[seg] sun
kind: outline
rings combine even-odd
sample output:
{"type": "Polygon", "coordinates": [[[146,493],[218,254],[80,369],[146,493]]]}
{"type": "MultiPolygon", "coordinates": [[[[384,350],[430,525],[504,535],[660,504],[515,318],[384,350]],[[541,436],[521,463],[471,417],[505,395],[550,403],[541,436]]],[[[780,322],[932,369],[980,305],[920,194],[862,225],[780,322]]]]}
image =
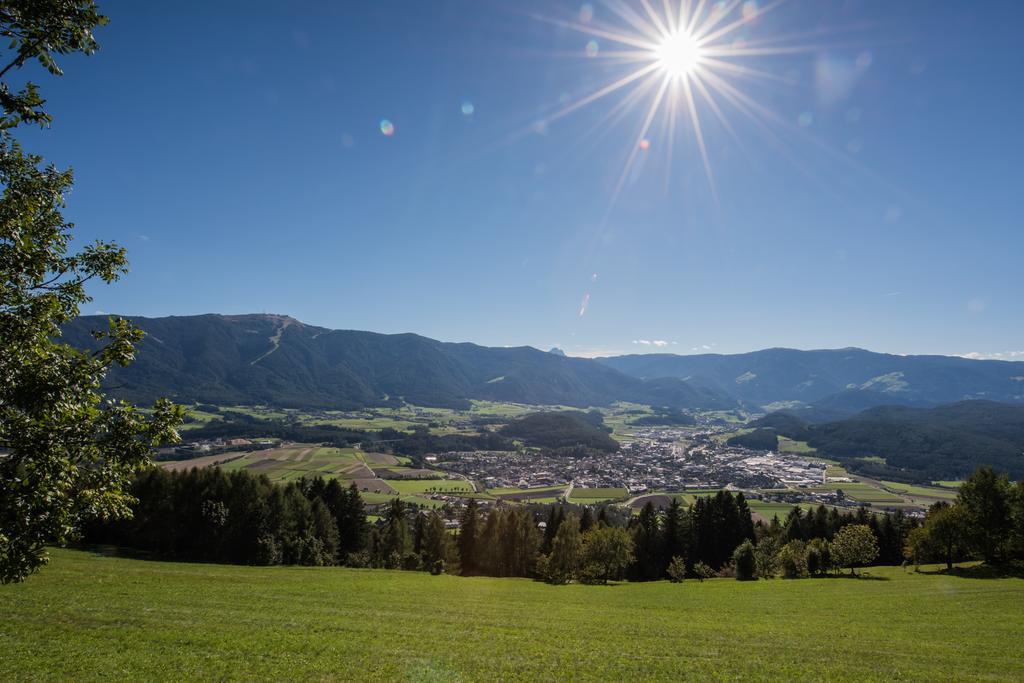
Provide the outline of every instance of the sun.
{"type": "Polygon", "coordinates": [[[821,46],[794,44],[792,35],[757,34],[762,16],[785,4],[788,0],[768,0],[760,6],[758,0],[603,0],[602,6],[607,18],[598,18],[591,2],[583,4],[578,21],[538,16],[541,21],[588,36],[587,48],[576,57],[604,61],[613,75],[612,80],[574,98],[567,95],[563,105],[524,130],[544,130],[553,122],[616,93],[623,93],[602,119],[602,123],[619,121],[635,107],[646,109],[637,132],[628,144],[624,166],[609,200],[609,212],[629,179],[639,159],[661,149],[671,166],[677,132],[684,126],[691,130],[713,197],[718,195],[705,133],[706,121],[712,117],[740,148],[744,147],[730,119],[738,115],[774,136],[768,124],[790,126],[784,119],[745,92],[751,84],[791,83],[790,78],[743,63],[749,60],[760,62],[772,57],[821,51],[821,46]]]}
{"type": "Polygon", "coordinates": [[[680,30],[665,37],[657,46],[654,51],[658,66],[666,75],[675,78],[683,78],[693,75],[699,68],[704,58],[704,51],[696,38],[686,30],[680,30]]]}

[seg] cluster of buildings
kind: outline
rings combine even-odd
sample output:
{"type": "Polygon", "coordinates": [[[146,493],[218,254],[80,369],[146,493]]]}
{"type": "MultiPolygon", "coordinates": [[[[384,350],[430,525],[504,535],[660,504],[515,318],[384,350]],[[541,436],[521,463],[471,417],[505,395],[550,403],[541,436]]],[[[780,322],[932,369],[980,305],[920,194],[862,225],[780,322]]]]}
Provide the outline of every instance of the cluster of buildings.
{"type": "Polygon", "coordinates": [[[638,433],[635,440],[626,444],[616,453],[596,453],[580,458],[554,457],[541,452],[455,452],[438,455],[435,466],[480,482],[488,488],[533,488],[569,484],[585,488],[625,488],[634,495],[652,491],[674,491],[715,488],[764,489],[789,489],[820,486],[826,481],[824,464],[789,454],[768,453],[723,445],[714,439],[715,430],[699,429],[650,429],[638,433]]]}

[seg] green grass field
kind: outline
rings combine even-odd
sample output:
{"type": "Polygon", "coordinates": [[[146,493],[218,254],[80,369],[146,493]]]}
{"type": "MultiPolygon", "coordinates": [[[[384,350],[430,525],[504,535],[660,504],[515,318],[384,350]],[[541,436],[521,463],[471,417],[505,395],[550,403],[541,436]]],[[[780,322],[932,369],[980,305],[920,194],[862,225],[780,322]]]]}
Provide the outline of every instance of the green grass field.
{"type": "Polygon", "coordinates": [[[778,437],[780,453],[813,454],[817,452],[814,448],[810,447],[806,442],[796,441],[781,436],[778,437]]]}
{"type": "Polygon", "coordinates": [[[901,494],[905,494],[914,497],[934,498],[949,501],[955,500],[957,496],[958,491],[953,489],[915,485],[889,481],[880,482],[889,489],[901,494]]]}
{"type": "Polygon", "coordinates": [[[427,681],[519,680],[847,680],[851,681],[1022,680],[1024,663],[1017,646],[1024,638],[1024,579],[985,580],[907,573],[897,568],[871,569],[872,580],[829,579],[744,582],[726,579],[697,582],[557,587],[520,579],[463,578],[412,573],[326,568],[257,568],[148,562],[57,550],[51,565],[24,584],[0,586],[0,680],[404,680],[427,681]]]}
{"type": "Polygon", "coordinates": [[[628,495],[628,491],[624,488],[574,488],[571,493],[570,498],[570,502],[581,504],[593,504],[602,502],[622,499],[628,495]]]}
{"type": "Polygon", "coordinates": [[[468,481],[460,480],[428,479],[424,480],[387,480],[389,485],[404,495],[421,494],[444,493],[452,494],[457,493],[473,493],[473,487],[468,481]]]}

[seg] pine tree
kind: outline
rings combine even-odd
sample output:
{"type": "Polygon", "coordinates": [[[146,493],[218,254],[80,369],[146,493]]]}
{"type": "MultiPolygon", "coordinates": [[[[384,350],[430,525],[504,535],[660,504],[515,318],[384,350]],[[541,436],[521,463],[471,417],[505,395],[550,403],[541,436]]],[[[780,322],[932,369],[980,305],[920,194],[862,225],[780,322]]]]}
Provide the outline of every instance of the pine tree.
{"type": "Polygon", "coordinates": [[[661,535],[658,516],[652,502],[648,501],[642,509],[637,519],[633,532],[633,538],[635,557],[635,563],[631,573],[631,578],[638,580],[655,580],[661,577],[663,573],[661,535]]]}
{"type": "Polygon", "coordinates": [[[478,548],[480,531],[480,521],[478,505],[475,499],[470,499],[461,517],[458,539],[458,548],[462,575],[471,575],[479,572],[478,555],[478,548]]]}
{"type": "Polygon", "coordinates": [[[580,519],[580,529],[581,533],[586,533],[593,527],[594,521],[592,513],[589,507],[584,507],[582,515],[580,519]]]}
{"type": "Polygon", "coordinates": [[[385,526],[381,541],[381,556],[384,566],[388,568],[401,568],[404,559],[412,549],[412,542],[410,537],[406,515],[406,505],[399,499],[395,497],[388,505],[385,512],[385,526]]]}
{"type": "MultiPolygon", "coordinates": [[[[673,498],[665,513],[662,537],[663,559],[670,559],[678,557],[686,557],[689,552],[687,516],[685,511],[677,499],[673,498]]],[[[667,570],[667,564],[662,569],[661,575],[667,570]]]]}
{"type": "Polygon", "coordinates": [[[455,554],[451,537],[447,532],[444,519],[436,510],[426,515],[423,525],[424,531],[421,549],[422,567],[434,574],[441,574],[451,562],[455,554]]]}

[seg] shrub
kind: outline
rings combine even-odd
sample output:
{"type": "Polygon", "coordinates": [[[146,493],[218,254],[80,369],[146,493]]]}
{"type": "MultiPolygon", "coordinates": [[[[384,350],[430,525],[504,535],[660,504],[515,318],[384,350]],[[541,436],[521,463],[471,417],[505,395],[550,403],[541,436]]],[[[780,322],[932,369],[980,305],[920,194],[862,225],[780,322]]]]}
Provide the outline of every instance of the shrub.
{"type": "Polygon", "coordinates": [[[755,579],[756,562],[754,545],[748,540],[746,540],[736,548],[733,554],[733,561],[735,568],[735,577],[739,580],[750,580],[755,579]]]}
{"type": "Polygon", "coordinates": [[[807,576],[807,571],[806,548],[804,542],[799,540],[791,541],[781,548],[777,557],[778,563],[781,568],[784,578],[802,578],[807,576]]]}
{"type": "Polygon", "coordinates": [[[686,563],[685,558],[678,556],[674,556],[671,561],[668,567],[667,572],[670,581],[674,583],[682,583],[686,577],[686,563]]]}
{"type": "Polygon", "coordinates": [[[769,579],[774,577],[778,568],[777,559],[777,555],[779,547],[777,539],[772,536],[766,536],[759,541],[755,549],[755,561],[756,573],[759,578],[769,579]]]}
{"type": "Polygon", "coordinates": [[[709,579],[715,577],[716,573],[712,568],[703,562],[698,562],[693,567],[693,575],[701,582],[706,579],[709,579]]]}

